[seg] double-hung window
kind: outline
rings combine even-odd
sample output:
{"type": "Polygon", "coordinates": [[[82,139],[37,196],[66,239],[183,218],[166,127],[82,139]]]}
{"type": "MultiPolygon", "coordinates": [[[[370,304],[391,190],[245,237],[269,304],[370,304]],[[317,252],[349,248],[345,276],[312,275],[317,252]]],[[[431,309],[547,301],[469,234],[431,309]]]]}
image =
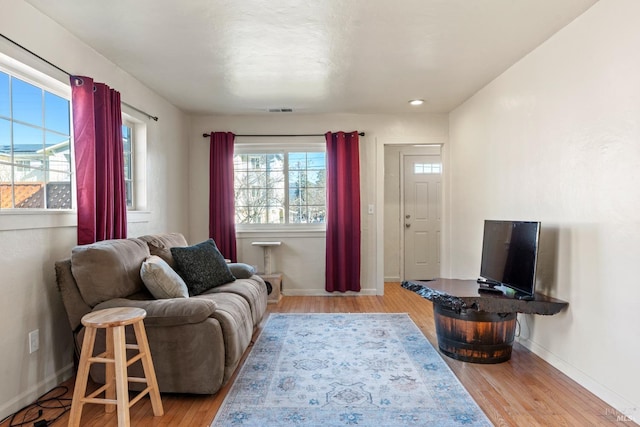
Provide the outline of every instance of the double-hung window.
{"type": "Polygon", "coordinates": [[[123,120],[122,129],[123,150],[124,164],[124,179],[126,194],[126,206],[130,209],[134,207],[134,170],[134,132],[135,124],[129,121],[123,120]]]}
{"type": "MultiPolygon", "coordinates": [[[[71,91],[69,86],[0,54],[0,210],[14,209],[14,213],[24,209],[59,210],[71,210],[73,202],[72,179],[73,175],[70,101],[71,91]]],[[[146,134],[143,124],[123,113],[122,130],[125,184],[127,207],[133,210],[144,206],[144,196],[136,193],[143,193],[141,179],[136,181],[134,172],[139,163],[136,157],[143,158],[145,153],[137,153],[144,145],[143,141],[146,134]]]]}
{"type": "Polygon", "coordinates": [[[257,145],[235,144],[234,160],[235,218],[236,224],[276,224],[283,225],[306,224],[324,224],[326,215],[326,156],[324,144],[315,144],[286,147],[268,147],[257,145]]]}
{"type": "Polygon", "coordinates": [[[0,209],[71,209],[72,197],[71,182],[70,119],[69,91],[61,90],[54,82],[49,87],[44,79],[33,79],[0,65],[0,209]]]}

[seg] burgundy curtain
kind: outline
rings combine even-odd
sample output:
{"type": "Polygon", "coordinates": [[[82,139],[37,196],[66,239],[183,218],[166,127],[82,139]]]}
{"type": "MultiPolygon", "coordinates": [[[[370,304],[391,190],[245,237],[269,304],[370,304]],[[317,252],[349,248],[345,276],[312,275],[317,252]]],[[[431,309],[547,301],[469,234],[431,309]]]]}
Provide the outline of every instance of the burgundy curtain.
{"type": "Polygon", "coordinates": [[[209,209],[209,235],[215,242],[223,256],[233,262],[237,262],[236,247],[234,193],[234,166],[233,159],[235,134],[229,132],[211,132],[210,143],[210,186],[209,209]]]}
{"type": "Polygon", "coordinates": [[[360,291],[360,266],[361,262],[360,241],[361,232],[360,215],[359,143],[359,135],[356,131],[349,133],[341,132],[333,133],[329,132],[325,134],[327,151],[327,220],[326,243],[326,290],[330,292],[360,291]]]}
{"type": "Polygon", "coordinates": [[[74,147],[77,189],[77,202],[78,222],[77,229],[79,245],[110,239],[127,238],[127,215],[122,134],[122,123],[120,93],[101,83],[96,83],[89,77],[71,76],[74,147]]]}

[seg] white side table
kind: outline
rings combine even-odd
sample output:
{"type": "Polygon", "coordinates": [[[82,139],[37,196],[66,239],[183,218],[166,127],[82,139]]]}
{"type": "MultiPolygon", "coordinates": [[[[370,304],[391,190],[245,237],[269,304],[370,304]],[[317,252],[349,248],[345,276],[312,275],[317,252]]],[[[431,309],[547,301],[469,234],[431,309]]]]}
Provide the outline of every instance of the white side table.
{"type": "Polygon", "coordinates": [[[263,280],[271,285],[272,289],[271,293],[268,296],[268,303],[278,303],[282,296],[281,290],[282,286],[282,273],[272,273],[270,274],[258,274],[263,280]]]}
{"type": "Polygon", "coordinates": [[[264,254],[264,262],[263,271],[258,273],[258,274],[263,280],[271,285],[272,289],[271,293],[268,296],[268,303],[277,303],[281,299],[282,273],[274,273],[272,262],[272,256],[271,251],[273,247],[281,246],[281,241],[259,241],[257,242],[252,242],[252,246],[259,246],[263,248],[264,254]]]}
{"type": "Polygon", "coordinates": [[[252,242],[252,246],[261,246],[264,251],[264,268],[262,273],[267,274],[273,274],[273,269],[271,259],[271,251],[272,247],[276,246],[276,247],[281,245],[281,241],[273,241],[271,242],[263,241],[261,242],[252,242]]]}

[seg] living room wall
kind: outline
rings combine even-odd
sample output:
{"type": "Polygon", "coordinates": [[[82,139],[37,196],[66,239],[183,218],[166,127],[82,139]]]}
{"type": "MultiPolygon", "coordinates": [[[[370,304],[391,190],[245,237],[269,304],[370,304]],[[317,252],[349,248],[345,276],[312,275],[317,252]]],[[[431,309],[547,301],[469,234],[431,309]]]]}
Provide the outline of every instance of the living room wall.
{"type": "Polygon", "coordinates": [[[543,292],[569,302],[569,309],[556,316],[521,316],[520,342],[612,405],[600,409],[604,414],[614,410],[640,420],[640,371],[636,368],[640,355],[640,342],[637,338],[637,303],[640,299],[640,288],[637,283],[637,267],[640,256],[640,230],[638,226],[640,166],[640,48],[640,2],[633,0],[601,0],[572,23],[560,31],[450,114],[450,203],[448,207],[450,226],[449,277],[476,278],[479,271],[483,219],[522,219],[542,221],[542,230],[538,285],[543,292]]]}
{"type": "MultiPolygon", "coordinates": [[[[20,408],[71,376],[73,366],[71,332],[55,283],[54,261],[68,257],[76,241],[75,212],[18,213],[0,212],[0,283],[3,295],[0,305],[0,361],[2,386],[0,390],[0,419],[20,408]],[[39,328],[40,346],[39,351],[28,354],[28,332],[39,328]]],[[[121,92],[123,101],[158,116],[158,123],[132,112],[124,110],[147,125],[147,141],[146,170],[141,171],[147,184],[144,212],[129,214],[129,236],[135,236],[152,232],[171,230],[188,232],[188,219],[185,208],[188,204],[187,179],[187,154],[188,117],[141,83],[80,41],[64,29],[21,0],[2,1],[0,28],[2,33],[60,67],[75,74],[88,75],[108,84],[121,92]]],[[[0,52],[25,63],[67,84],[67,76],[16,48],[6,41],[0,41],[0,52]]]]}
{"type": "MultiPolygon", "coordinates": [[[[448,115],[416,113],[391,115],[361,114],[265,114],[246,116],[223,115],[213,116],[196,116],[192,118],[190,142],[190,234],[194,242],[208,238],[208,212],[209,140],[201,136],[212,131],[231,131],[237,134],[323,134],[328,131],[361,131],[367,134],[360,138],[362,235],[361,294],[375,294],[383,292],[376,280],[378,250],[376,239],[378,230],[377,216],[382,214],[384,201],[379,196],[377,161],[379,144],[444,144],[448,137],[448,115]],[[369,204],[374,205],[374,214],[368,214],[369,204]]],[[[262,240],[275,240],[284,242],[282,246],[273,250],[275,268],[283,272],[283,288],[286,295],[326,295],[324,279],[325,257],[325,233],[305,232],[266,232],[238,233],[238,260],[262,267],[262,248],[251,246],[251,241],[262,240]]],[[[252,141],[273,142],[273,138],[252,139],[252,141]]],[[[281,143],[286,144],[288,139],[281,139],[281,143]]],[[[323,142],[324,138],[319,136],[318,141],[323,142]]]]}

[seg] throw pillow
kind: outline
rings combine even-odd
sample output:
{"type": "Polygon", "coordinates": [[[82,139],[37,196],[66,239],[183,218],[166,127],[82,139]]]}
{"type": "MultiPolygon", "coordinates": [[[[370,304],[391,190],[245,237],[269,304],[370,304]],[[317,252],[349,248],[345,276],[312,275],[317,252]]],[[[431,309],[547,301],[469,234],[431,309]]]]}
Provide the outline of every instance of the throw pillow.
{"type": "Polygon", "coordinates": [[[188,298],[189,295],[187,287],[183,279],[160,257],[155,255],[150,255],[142,264],[140,274],[143,281],[148,290],[156,299],[179,298],[188,298]]]}
{"type": "Polygon", "coordinates": [[[243,263],[228,263],[229,269],[236,279],[245,279],[249,278],[255,274],[255,270],[253,266],[243,263]]]}
{"type": "Polygon", "coordinates": [[[213,240],[211,239],[192,246],[182,247],[173,247],[170,249],[176,265],[178,272],[185,282],[191,296],[198,295],[207,290],[220,285],[234,281],[236,279],[229,269],[222,255],[219,251],[213,240]]]}

